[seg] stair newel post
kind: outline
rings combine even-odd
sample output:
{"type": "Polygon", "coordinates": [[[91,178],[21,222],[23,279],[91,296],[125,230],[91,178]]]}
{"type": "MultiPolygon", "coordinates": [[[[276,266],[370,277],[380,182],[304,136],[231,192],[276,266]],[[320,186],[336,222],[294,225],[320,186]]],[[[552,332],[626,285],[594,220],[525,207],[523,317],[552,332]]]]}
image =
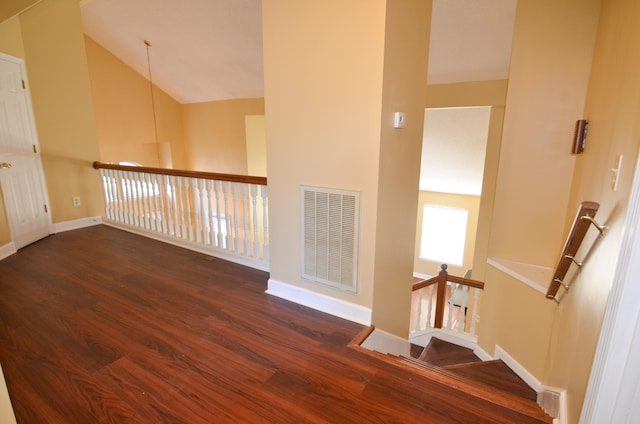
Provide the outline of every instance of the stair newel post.
{"type": "Polygon", "coordinates": [[[447,281],[448,274],[446,270],[448,265],[442,263],[438,279],[437,288],[436,307],[434,328],[442,328],[443,322],[444,313],[445,305],[445,297],[447,281]]]}

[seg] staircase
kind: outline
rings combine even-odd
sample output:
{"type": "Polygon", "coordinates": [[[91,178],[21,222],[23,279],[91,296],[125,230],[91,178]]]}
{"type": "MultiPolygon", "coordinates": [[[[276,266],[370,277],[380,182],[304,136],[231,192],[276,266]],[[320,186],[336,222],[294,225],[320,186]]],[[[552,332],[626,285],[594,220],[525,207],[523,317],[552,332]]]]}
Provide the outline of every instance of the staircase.
{"type": "Polygon", "coordinates": [[[552,423],[554,419],[544,412],[536,402],[538,394],[531,388],[501,360],[483,361],[474,354],[472,350],[433,337],[425,348],[415,345],[411,346],[411,357],[393,356],[396,360],[404,366],[412,367],[418,372],[425,374],[431,378],[436,378],[485,400],[489,400],[522,416],[517,422],[538,423],[552,423]]]}

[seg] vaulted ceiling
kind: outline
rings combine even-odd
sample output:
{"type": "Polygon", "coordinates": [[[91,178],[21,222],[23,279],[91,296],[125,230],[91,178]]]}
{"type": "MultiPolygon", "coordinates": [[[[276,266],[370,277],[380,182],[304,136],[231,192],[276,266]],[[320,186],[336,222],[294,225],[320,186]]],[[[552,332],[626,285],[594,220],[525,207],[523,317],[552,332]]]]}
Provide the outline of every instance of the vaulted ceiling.
{"type": "MultiPolygon", "coordinates": [[[[151,74],[154,83],[180,103],[192,103],[231,99],[264,97],[263,81],[262,30],[261,0],[80,0],[84,33],[146,78],[151,74]]],[[[517,0],[433,0],[428,74],[424,80],[431,84],[507,79],[517,0]]],[[[478,195],[482,179],[486,131],[487,112],[479,109],[475,111],[435,111],[425,119],[424,151],[427,157],[437,157],[447,171],[441,172],[437,166],[427,166],[423,158],[421,189],[478,195]]]]}
{"type": "MultiPolygon", "coordinates": [[[[261,0],[80,0],[85,33],[145,77],[149,75],[149,63],[154,83],[181,103],[191,103],[226,99],[263,97],[262,34],[261,0]],[[145,39],[152,44],[147,50],[145,39]]],[[[503,79],[507,77],[516,0],[433,0],[433,11],[428,82],[433,83],[503,79]]]]}

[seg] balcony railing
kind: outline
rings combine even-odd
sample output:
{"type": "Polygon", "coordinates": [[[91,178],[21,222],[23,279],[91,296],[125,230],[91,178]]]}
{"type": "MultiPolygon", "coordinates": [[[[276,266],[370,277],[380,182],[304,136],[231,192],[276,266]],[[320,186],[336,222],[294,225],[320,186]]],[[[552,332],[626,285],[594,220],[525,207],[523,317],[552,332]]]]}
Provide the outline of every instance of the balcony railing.
{"type": "Polygon", "coordinates": [[[435,329],[440,329],[468,336],[475,337],[479,320],[479,303],[481,294],[485,283],[467,278],[450,275],[446,271],[447,265],[443,263],[439,275],[413,284],[411,337],[415,337],[425,332],[435,329]]]}
{"type": "Polygon", "coordinates": [[[145,235],[215,256],[263,270],[269,270],[268,195],[266,178],[157,168],[118,165],[94,162],[93,167],[99,169],[102,179],[105,204],[105,223],[120,228],[145,235]]]}

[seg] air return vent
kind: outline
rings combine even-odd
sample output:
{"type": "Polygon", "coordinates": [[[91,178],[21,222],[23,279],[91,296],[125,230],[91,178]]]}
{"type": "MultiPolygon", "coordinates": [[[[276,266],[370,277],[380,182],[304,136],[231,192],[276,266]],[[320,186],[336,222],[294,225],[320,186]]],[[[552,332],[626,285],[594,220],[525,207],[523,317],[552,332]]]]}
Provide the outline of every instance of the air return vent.
{"type": "Polygon", "coordinates": [[[343,290],[353,292],[357,292],[357,269],[360,192],[301,186],[303,225],[302,256],[302,278],[336,287],[343,290]]]}

